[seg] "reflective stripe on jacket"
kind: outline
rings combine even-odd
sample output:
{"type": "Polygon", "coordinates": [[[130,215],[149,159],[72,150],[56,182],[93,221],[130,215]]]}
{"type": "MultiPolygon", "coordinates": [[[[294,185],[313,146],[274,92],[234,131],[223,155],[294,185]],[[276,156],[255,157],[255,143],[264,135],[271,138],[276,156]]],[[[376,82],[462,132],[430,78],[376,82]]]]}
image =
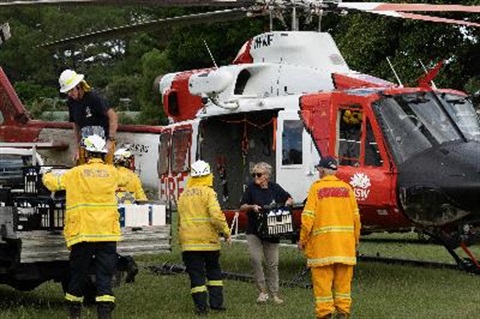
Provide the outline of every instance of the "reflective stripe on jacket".
{"type": "Polygon", "coordinates": [[[207,251],[220,250],[219,232],[225,236],[229,236],[230,232],[224,215],[220,208],[215,191],[211,187],[205,186],[194,186],[184,190],[179,199],[178,203],[179,225],[179,241],[183,251],[207,251]]]}
{"type": "Polygon", "coordinates": [[[118,187],[117,192],[128,192],[133,194],[135,200],[148,200],[142,187],[142,184],[138,175],[131,170],[122,166],[118,166],[117,168],[119,172],[121,181],[119,188],[118,187]]]}
{"type": "Polygon", "coordinates": [[[300,244],[305,247],[305,254],[307,258],[307,266],[313,267],[338,263],[350,265],[356,264],[356,246],[358,243],[360,235],[360,218],[357,203],[352,188],[346,183],[334,176],[330,175],[324,177],[313,184],[310,189],[301,219],[302,223],[300,234],[300,244]]]}
{"type": "Polygon", "coordinates": [[[118,209],[115,194],[119,181],[119,175],[117,169],[112,165],[104,164],[102,160],[94,158],[87,163],[73,168],[69,170],[61,176],[57,176],[49,172],[43,176],[43,182],[49,190],[54,191],[66,189],[66,209],[64,225],[64,234],[68,247],[80,242],[94,242],[119,241],[121,238],[118,209]]]}

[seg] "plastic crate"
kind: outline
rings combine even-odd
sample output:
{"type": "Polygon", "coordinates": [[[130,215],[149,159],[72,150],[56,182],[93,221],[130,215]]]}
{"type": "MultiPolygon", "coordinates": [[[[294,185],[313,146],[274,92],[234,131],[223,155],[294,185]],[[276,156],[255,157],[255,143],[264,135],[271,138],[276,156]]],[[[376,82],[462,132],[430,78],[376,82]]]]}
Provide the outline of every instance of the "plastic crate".
{"type": "Polygon", "coordinates": [[[40,167],[38,166],[31,166],[27,167],[23,168],[24,192],[27,194],[38,194],[39,186],[41,179],[41,177],[39,173],[40,167]]]}
{"type": "MultiPolygon", "coordinates": [[[[40,172],[42,166],[29,166],[23,168],[24,193],[28,195],[36,194],[41,195],[48,195],[52,193],[44,186],[42,180],[42,176],[40,172]]],[[[64,166],[48,166],[55,170],[63,170],[67,168],[64,166]]],[[[59,195],[63,197],[66,191],[58,191],[59,195]]]]}
{"type": "Polygon", "coordinates": [[[16,209],[14,212],[14,226],[16,231],[48,230],[59,230],[63,229],[64,222],[65,208],[64,200],[57,200],[47,197],[37,195],[35,196],[19,196],[15,198],[14,203],[16,209]]]}
{"type": "Polygon", "coordinates": [[[264,209],[257,215],[258,217],[257,223],[258,227],[258,235],[262,238],[287,237],[293,233],[293,222],[292,211],[285,207],[277,207],[279,208],[268,209],[264,209]]]}

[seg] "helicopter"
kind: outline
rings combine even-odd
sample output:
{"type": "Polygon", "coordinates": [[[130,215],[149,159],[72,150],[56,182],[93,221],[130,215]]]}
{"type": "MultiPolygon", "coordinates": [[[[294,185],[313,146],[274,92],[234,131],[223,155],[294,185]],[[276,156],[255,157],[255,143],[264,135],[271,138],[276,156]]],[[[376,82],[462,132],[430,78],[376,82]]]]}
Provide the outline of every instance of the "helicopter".
{"type": "MultiPolygon", "coordinates": [[[[232,8],[228,12],[250,12],[254,15],[276,10],[292,10],[292,31],[270,31],[253,37],[244,44],[231,65],[170,73],[160,78],[157,87],[171,124],[156,129],[150,146],[158,151],[155,159],[160,199],[173,203],[183,191],[191,164],[199,158],[211,163],[214,168],[214,186],[228,220],[243,226],[247,217],[238,213],[238,202],[249,180],[251,165],[262,160],[274,168],[276,182],[283,186],[295,198],[294,229],[299,230],[302,206],[309,187],[318,177],[315,165],[322,156],[331,155],[339,160],[338,176],[352,186],[359,205],[364,233],[384,231],[395,232],[415,229],[431,236],[447,248],[458,263],[463,262],[452,249],[460,246],[464,249],[479,240],[480,211],[480,123],[471,99],[466,93],[449,89],[437,89],[431,82],[438,69],[432,70],[420,81],[418,87],[407,87],[351,70],[330,35],[325,32],[297,31],[297,10],[319,13],[356,10],[411,19],[456,24],[475,27],[478,23],[409,13],[413,11],[445,11],[480,12],[480,7],[416,4],[355,3],[333,1],[229,1],[232,8]]],[[[94,36],[99,34],[87,34],[46,44],[56,45],[94,36]]],[[[162,20],[143,23],[142,27],[166,23],[162,20]]],[[[149,129],[143,125],[139,132],[145,134],[149,129]]],[[[184,4],[191,1],[177,1],[184,4]]]]}

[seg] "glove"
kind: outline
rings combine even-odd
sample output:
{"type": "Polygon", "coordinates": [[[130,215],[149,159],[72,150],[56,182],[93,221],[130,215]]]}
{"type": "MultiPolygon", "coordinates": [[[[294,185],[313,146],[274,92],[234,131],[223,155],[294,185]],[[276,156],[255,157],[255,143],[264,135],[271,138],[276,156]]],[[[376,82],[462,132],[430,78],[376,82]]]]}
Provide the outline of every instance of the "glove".
{"type": "Polygon", "coordinates": [[[51,172],[52,171],[52,167],[48,166],[43,166],[42,168],[41,166],[39,173],[42,175],[44,175],[51,172]]]}

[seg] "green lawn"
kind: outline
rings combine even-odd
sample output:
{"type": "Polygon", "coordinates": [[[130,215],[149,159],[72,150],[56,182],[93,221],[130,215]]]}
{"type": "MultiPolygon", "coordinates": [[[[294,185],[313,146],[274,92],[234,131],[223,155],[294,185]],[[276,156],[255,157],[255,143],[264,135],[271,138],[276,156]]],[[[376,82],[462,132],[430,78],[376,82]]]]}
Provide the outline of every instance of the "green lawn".
{"type": "MultiPolygon", "coordinates": [[[[444,269],[425,269],[416,267],[389,265],[374,263],[360,263],[356,268],[353,289],[353,318],[480,318],[480,276],[475,276],[457,271],[444,269]]],[[[115,290],[118,303],[113,318],[194,318],[192,302],[190,298],[188,277],[184,274],[158,275],[145,268],[150,265],[160,265],[166,262],[181,265],[181,256],[175,244],[172,253],[138,258],[141,270],[134,284],[123,284],[115,290]]],[[[209,315],[213,318],[314,318],[312,290],[298,287],[288,288],[283,286],[281,293],[285,300],[285,304],[278,306],[271,303],[264,305],[255,305],[257,293],[252,282],[225,280],[226,313],[209,315]]],[[[59,284],[47,283],[30,292],[18,292],[6,286],[0,286],[0,318],[35,318],[42,319],[67,318],[63,303],[63,293],[59,284]]],[[[365,241],[360,248],[361,253],[439,261],[450,262],[452,258],[439,246],[410,243],[384,243],[365,241]]],[[[236,273],[247,273],[251,270],[245,243],[237,242],[230,247],[224,247],[221,260],[224,271],[236,273]]],[[[294,247],[282,247],[280,269],[282,281],[288,283],[303,269],[304,259],[301,253],[294,247]]],[[[83,318],[96,318],[95,307],[86,307],[83,318]]],[[[413,234],[398,235],[398,238],[415,238],[413,234]]],[[[309,274],[302,279],[302,283],[309,284],[309,274]]],[[[393,235],[380,235],[389,238],[393,235]]]]}

